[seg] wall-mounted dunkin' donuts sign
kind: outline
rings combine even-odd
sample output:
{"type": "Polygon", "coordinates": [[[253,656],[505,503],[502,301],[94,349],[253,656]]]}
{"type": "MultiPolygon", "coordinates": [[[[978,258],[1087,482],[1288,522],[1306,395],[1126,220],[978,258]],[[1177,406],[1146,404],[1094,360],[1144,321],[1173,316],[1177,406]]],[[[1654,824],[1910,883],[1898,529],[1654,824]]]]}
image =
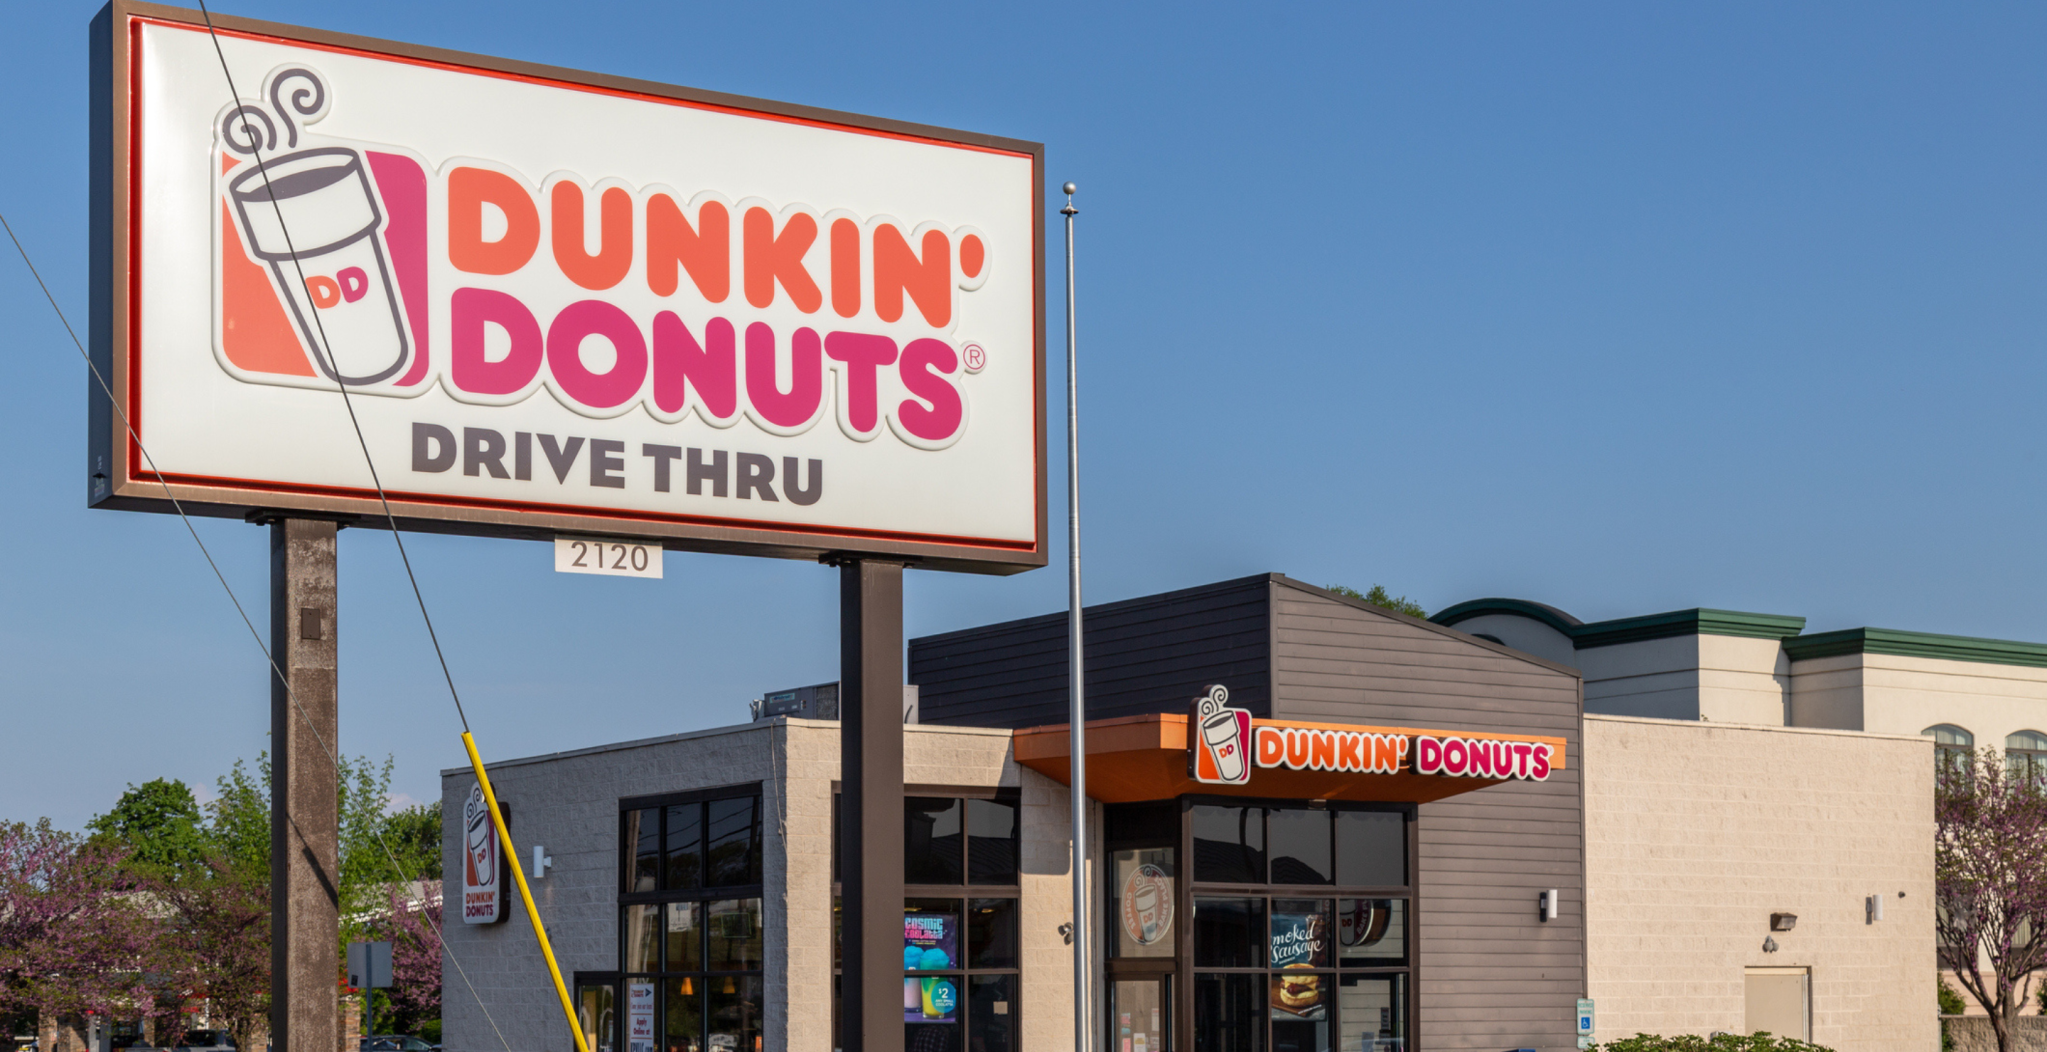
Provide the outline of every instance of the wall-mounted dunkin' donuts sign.
{"type": "MultiPolygon", "coordinates": [[[[178,498],[225,515],[265,508],[381,516],[343,387],[399,519],[428,529],[533,536],[576,531],[656,538],[674,547],[802,557],[837,551],[901,554],[944,568],[1007,572],[1043,564],[1041,146],[1027,143],[217,16],[225,70],[199,14],[117,1],[97,24],[99,212],[94,346],[124,412],[178,498]]],[[[164,510],[162,487],[115,415],[96,403],[88,498],[97,506],[164,510]]]]}
{"type": "MultiPolygon", "coordinates": [[[[463,809],[464,851],[463,855],[462,916],[466,924],[497,924],[508,918],[509,863],[479,782],[473,787],[463,809]]],[[[509,826],[509,810],[501,804],[501,812],[509,826]]]]}
{"type": "Polygon", "coordinates": [[[1191,705],[1188,774],[1197,782],[1215,785],[1248,785],[1257,768],[1342,774],[1411,774],[1509,781],[1545,781],[1559,764],[1557,748],[1548,741],[1512,736],[1403,733],[1396,730],[1346,730],[1335,726],[1254,719],[1248,710],[1228,705],[1227,687],[1214,685],[1191,705]]]}

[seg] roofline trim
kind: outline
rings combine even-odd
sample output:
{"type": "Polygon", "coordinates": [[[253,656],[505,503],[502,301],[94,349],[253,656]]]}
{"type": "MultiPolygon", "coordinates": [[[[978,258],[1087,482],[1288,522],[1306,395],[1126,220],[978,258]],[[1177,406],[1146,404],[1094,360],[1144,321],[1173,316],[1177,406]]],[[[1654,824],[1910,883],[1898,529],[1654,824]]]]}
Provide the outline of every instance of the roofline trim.
{"type": "Polygon", "coordinates": [[[1448,627],[1484,615],[1517,616],[1537,621],[1568,637],[1577,650],[1697,634],[1782,640],[1799,635],[1807,621],[1804,617],[1702,608],[1695,608],[1587,623],[1546,604],[1512,598],[1487,598],[1458,603],[1432,616],[1429,620],[1448,627]]]}
{"type": "Polygon", "coordinates": [[[1785,654],[1794,661],[1854,654],[1877,654],[2047,668],[2047,644],[1877,628],[1862,627],[1791,638],[1784,641],[1785,654]]]}

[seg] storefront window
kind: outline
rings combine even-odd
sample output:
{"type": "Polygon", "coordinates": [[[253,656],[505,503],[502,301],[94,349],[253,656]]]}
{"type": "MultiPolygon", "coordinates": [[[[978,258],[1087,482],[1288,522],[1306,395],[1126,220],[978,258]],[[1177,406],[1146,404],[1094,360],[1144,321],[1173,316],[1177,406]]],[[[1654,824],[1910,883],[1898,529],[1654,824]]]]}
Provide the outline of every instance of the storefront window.
{"type": "Polygon", "coordinates": [[[1266,991],[1262,974],[1198,974],[1194,986],[1194,1052],[1264,1052],[1266,991]]]}
{"type": "Polygon", "coordinates": [[[1192,826],[1194,857],[1194,880],[1198,882],[1230,884],[1266,884],[1264,842],[1264,809],[1259,807],[1198,804],[1190,808],[1189,819],[1192,826]]]}
{"type": "Polygon", "coordinates": [[[1398,973],[1385,976],[1343,975],[1338,994],[1339,1052],[1383,1052],[1405,1048],[1407,1036],[1407,975],[1398,973]]]}
{"type": "Polygon", "coordinates": [[[764,947],[762,916],[760,803],[758,793],[749,788],[672,795],[653,800],[624,802],[621,812],[623,856],[621,884],[619,987],[625,1003],[619,1025],[625,1052],[760,1052],[764,947]]]}
{"type": "Polygon", "coordinates": [[[1192,902],[1192,1052],[1399,1052],[1407,1047],[1410,969],[1408,811],[1194,802],[1185,809],[1197,860],[1192,902]],[[1310,887],[1329,890],[1304,895],[1310,887]]]}
{"type": "MultiPolygon", "coordinates": [[[[903,901],[903,1003],[906,1052],[1015,1052],[1018,1029],[1018,800],[1012,791],[988,798],[905,797],[905,882],[918,893],[903,901]]],[[[839,898],[834,897],[834,944],[833,1029],[838,1035],[843,932],[839,898]]],[[[834,794],[834,878],[843,871],[839,857],[840,799],[834,794]]]]}
{"type": "Polygon", "coordinates": [[[1334,877],[1331,812],[1324,810],[1274,808],[1267,811],[1271,860],[1270,883],[1304,885],[1333,883],[1334,877]]]}
{"type": "Polygon", "coordinates": [[[1261,898],[1195,898],[1194,903],[1194,962],[1197,967],[1235,968],[1265,968],[1264,948],[1266,899],[1261,898]]]}
{"type": "Polygon", "coordinates": [[[617,1023],[615,1016],[615,985],[610,983],[578,984],[577,995],[579,1024],[590,1052],[614,1052],[617,1023]]]}

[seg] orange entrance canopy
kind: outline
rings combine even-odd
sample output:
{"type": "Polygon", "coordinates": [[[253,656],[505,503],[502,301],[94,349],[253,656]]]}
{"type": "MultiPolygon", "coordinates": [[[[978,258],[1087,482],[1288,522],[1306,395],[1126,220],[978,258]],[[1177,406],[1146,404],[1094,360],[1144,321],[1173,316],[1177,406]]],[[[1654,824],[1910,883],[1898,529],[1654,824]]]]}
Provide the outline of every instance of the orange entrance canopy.
{"type": "MultiPolygon", "coordinates": [[[[1419,773],[1415,766],[1417,747],[1407,747],[1395,773],[1342,770],[1295,769],[1284,765],[1258,765],[1241,785],[1198,781],[1190,772],[1189,716],[1176,714],[1153,714],[1087,722],[1086,738],[1088,797],[1114,803],[1170,799],[1187,793],[1286,799],[1426,803],[1515,779],[1511,777],[1478,777],[1419,773]]],[[[1253,719],[1254,729],[1390,736],[1417,743],[1423,739],[1458,740],[1469,743],[1540,744],[1549,747],[1548,771],[1565,768],[1565,742],[1563,738],[1253,719]]],[[[1014,752],[1017,763],[1070,786],[1070,725],[1063,724],[1015,730],[1014,752]]]]}

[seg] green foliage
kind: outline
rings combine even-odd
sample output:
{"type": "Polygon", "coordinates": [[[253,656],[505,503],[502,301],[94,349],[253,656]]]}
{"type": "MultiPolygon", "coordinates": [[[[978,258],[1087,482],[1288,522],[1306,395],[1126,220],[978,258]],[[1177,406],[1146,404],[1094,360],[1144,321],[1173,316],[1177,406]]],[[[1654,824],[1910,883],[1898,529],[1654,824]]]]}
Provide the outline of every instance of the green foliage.
{"type": "Polygon", "coordinates": [[[392,880],[439,880],[442,875],[441,846],[441,803],[436,801],[430,804],[418,805],[392,812],[384,817],[381,831],[383,840],[396,858],[397,868],[392,880]]]}
{"type": "Polygon", "coordinates": [[[1597,1044],[1592,1047],[1599,1052],[1832,1052],[1825,1047],[1790,1038],[1776,1037],[1764,1031],[1749,1035],[1723,1035],[1712,1039],[1697,1035],[1659,1036],[1639,1033],[1632,1037],[1597,1044]]]}
{"type": "Polygon", "coordinates": [[[267,752],[258,755],[256,774],[252,777],[243,760],[237,759],[229,772],[216,781],[216,798],[205,806],[211,823],[208,832],[211,846],[227,867],[243,879],[267,884],[269,878],[270,822],[269,791],[271,765],[267,752]]]}
{"type": "Polygon", "coordinates": [[[1383,586],[1375,583],[1368,592],[1362,593],[1343,585],[1329,585],[1326,590],[1348,598],[1359,600],[1369,604],[1417,618],[1427,619],[1427,611],[1420,605],[1404,596],[1392,597],[1383,586]]]}
{"type": "Polygon", "coordinates": [[[423,1021],[419,1026],[416,1036],[430,1044],[442,1044],[442,1021],[438,1018],[423,1021]]]}
{"type": "Polygon", "coordinates": [[[91,820],[86,826],[95,842],[125,851],[124,868],[137,875],[172,876],[192,871],[204,865],[208,846],[201,811],[190,789],[180,780],[158,778],[137,786],[132,784],[110,811],[91,820]]]}
{"type": "MultiPolygon", "coordinates": [[[[1961,994],[1948,984],[1944,976],[1938,980],[1937,996],[1940,1014],[1947,1015],[1960,1015],[1964,1013],[1966,1006],[1961,994]]],[[[2043,997],[2047,997],[2047,987],[2042,988],[2043,997]]]]}

